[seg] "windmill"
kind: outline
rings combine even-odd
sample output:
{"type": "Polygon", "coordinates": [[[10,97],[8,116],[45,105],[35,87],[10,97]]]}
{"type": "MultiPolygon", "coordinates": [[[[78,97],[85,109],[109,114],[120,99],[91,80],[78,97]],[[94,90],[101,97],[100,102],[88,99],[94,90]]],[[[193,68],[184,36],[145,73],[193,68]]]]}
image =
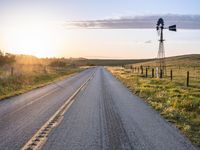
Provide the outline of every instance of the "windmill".
{"type": "Polygon", "coordinates": [[[172,25],[166,28],[164,26],[164,20],[161,18],[159,18],[157,22],[157,24],[156,28],[158,32],[159,38],[160,36],[159,43],[159,49],[157,57],[159,65],[159,72],[163,72],[161,73],[166,74],[166,70],[165,59],[164,42],[163,35],[163,29],[169,29],[169,31],[176,31],[176,25],[172,25]]]}

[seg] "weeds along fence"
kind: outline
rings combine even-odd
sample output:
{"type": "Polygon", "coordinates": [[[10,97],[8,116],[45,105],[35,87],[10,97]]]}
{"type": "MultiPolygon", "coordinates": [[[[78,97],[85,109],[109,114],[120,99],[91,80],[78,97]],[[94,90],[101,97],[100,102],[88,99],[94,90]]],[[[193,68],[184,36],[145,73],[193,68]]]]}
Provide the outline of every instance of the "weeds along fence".
{"type": "Polygon", "coordinates": [[[56,73],[57,72],[64,71],[68,68],[58,67],[52,67],[44,65],[16,65],[12,66],[6,66],[0,67],[0,79],[8,78],[9,77],[13,76],[30,75],[48,74],[56,73]]]}
{"type": "Polygon", "coordinates": [[[180,85],[191,87],[195,87],[200,88],[200,66],[177,66],[173,65],[167,66],[166,67],[165,71],[161,70],[159,72],[158,67],[154,66],[145,66],[139,65],[141,66],[135,65],[124,65],[123,68],[130,69],[131,72],[135,74],[142,76],[140,77],[150,78],[150,79],[154,78],[170,80],[173,82],[175,82],[180,85]]]}

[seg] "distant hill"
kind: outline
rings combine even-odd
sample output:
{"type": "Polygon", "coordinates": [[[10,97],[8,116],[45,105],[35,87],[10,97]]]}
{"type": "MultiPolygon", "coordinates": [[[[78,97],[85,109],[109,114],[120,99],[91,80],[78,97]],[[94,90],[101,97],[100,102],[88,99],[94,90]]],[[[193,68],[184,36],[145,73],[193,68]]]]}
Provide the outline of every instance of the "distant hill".
{"type": "MultiPolygon", "coordinates": [[[[86,66],[115,66],[130,65],[132,64],[136,65],[140,65],[142,64],[148,66],[152,66],[156,65],[156,59],[96,59],[76,58],[38,58],[34,56],[28,55],[15,55],[15,60],[17,64],[31,65],[35,65],[42,64],[48,65],[55,61],[62,62],[66,63],[67,65],[86,66]]],[[[179,65],[189,66],[199,66],[200,68],[200,54],[192,54],[188,55],[184,55],[169,57],[165,58],[166,60],[166,65],[169,66],[179,65]]]]}
{"type": "MultiPolygon", "coordinates": [[[[74,63],[81,65],[99,66],[118,66],[122,65],[135,64],[140,65],[140,64],[152,66],[156,65],[156,59],[121,59],[123,60],[117,59],[82,59],[80,60],[76,60],[76,62],[74,63]]],[[[165,58],[166,60],[166,65],[169,66],[177,66],[175,65],[184,66],[199,66],[200,68],[200,54],[190,54],[188,55],[182,55],[169,57],[165,58]]]]}
{"type": "Polygon", "coordinates": [[[152,60],[153,59],[83,59],[81,60],[76,60],[76,62],[75,63],[79,65],[83,65],[96,66],[117,66],[129,64],[138,63],[144,62],[152,60]]]}
{"type": "MultiPolygon", "coordinates": [[[[177,66],[192,67],[200,67],[200,54],[189,54],[187,55],[183,55],[168,57],[165,58],[166,66],[177,66]]],[[[132,63],[135,65],[139,65],[152,66],[156,66],[156,59],[152,59],[154,60],[145,61],[147,62],[138,63],[134,64],[136,63],[132,63]]]]}

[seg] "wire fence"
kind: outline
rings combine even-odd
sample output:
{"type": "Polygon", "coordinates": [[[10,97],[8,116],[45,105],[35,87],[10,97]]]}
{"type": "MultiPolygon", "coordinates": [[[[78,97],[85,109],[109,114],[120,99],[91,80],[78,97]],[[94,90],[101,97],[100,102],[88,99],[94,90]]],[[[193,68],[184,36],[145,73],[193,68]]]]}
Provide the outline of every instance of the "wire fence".
{"type": "Polygon", "coordinates": [[[121,66],[123,67],[131,70],[131,72],[139,75],[143,77],[149,78],[153,78],[164,79],[170,80],[184,86],[200,88],[200,66],[178,66],[174,65],[166,66],[165,70],[159,70],[159,68],[155,66],[151,66],[133,65],[127,65],[125,66],[121,66]]]}

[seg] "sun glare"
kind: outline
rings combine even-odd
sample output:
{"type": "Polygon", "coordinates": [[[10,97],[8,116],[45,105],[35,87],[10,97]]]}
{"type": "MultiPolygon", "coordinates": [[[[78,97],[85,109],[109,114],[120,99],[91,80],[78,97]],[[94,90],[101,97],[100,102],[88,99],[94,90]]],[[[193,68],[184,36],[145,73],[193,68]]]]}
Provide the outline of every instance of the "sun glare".
{"type": "Polygon", "coordinates": [[[43,22],[40,20],[41,21],[22,22],[18,22],[6,28],[4,32],[5,42],[7,49],[11,50],[13,53],[34,55],[40,57],[51,57],[57,54],[56,53],[56,52],[59,47],[58,45],[59,45],[58,37],[61,38],[61,36],[57,36],[60,32],[55,25],[55,24],[47,22],[43,22]]]}

